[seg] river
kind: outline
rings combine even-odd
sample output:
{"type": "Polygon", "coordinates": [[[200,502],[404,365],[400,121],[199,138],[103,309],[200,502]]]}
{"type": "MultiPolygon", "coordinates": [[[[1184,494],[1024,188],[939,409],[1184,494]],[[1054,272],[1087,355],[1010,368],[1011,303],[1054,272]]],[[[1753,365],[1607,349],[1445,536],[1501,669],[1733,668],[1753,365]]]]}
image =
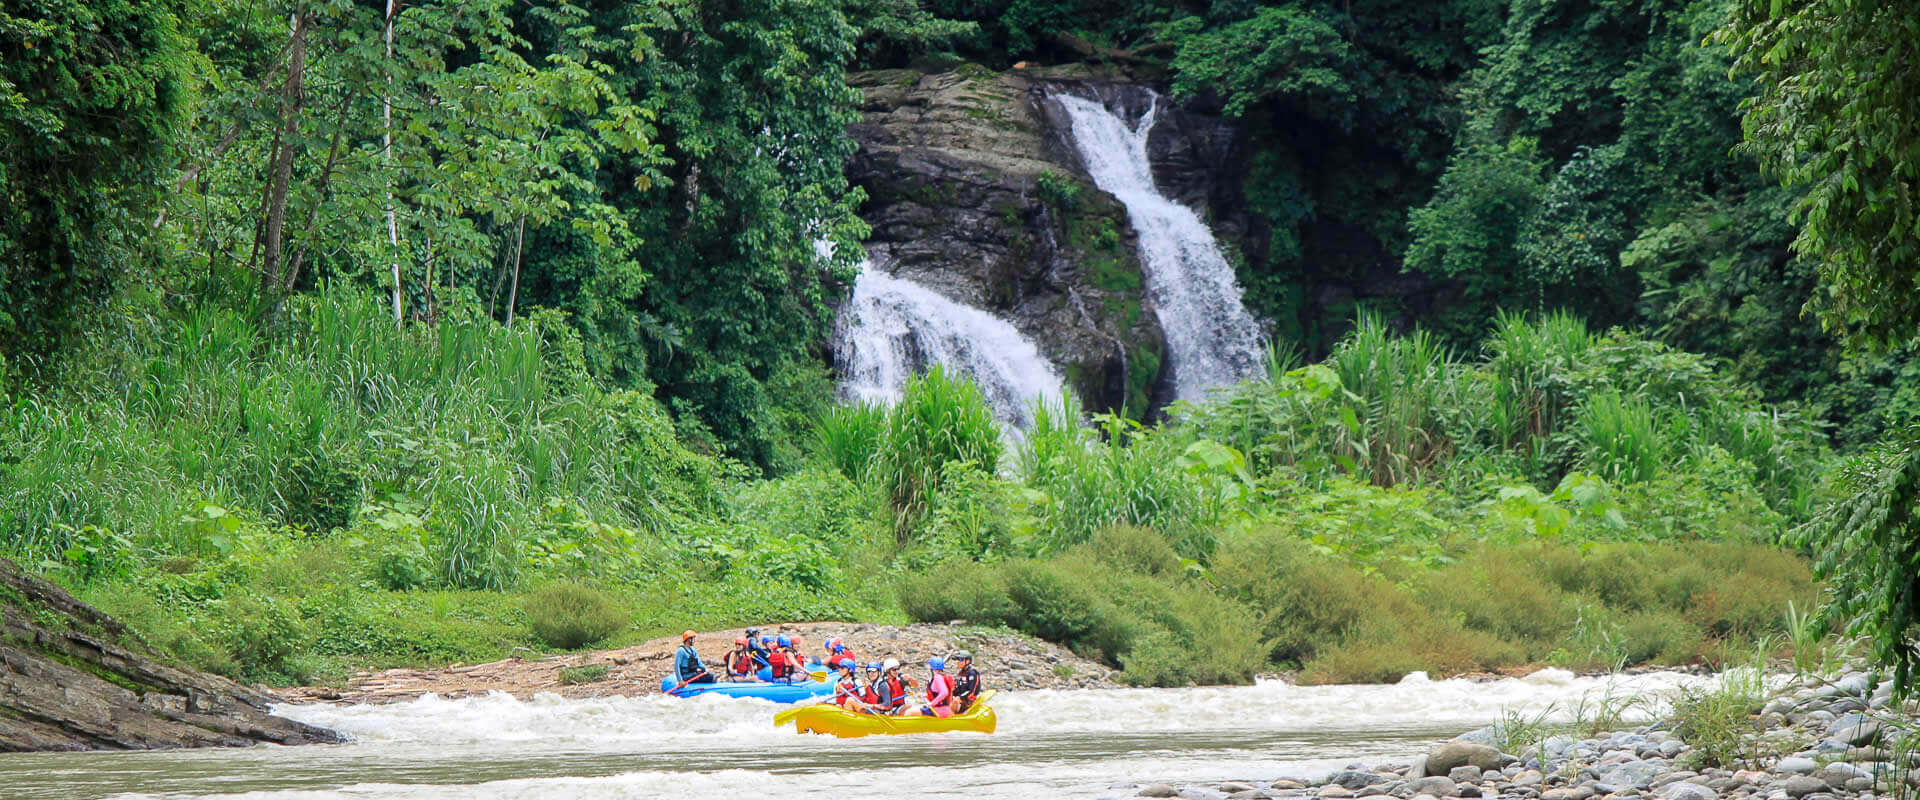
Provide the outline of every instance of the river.
{"type": "Polygon", "coordinates": [[[783,800],[940,797],[988,799],[1132,796],[1115,784],[1308,777],[1352,763],[1411,759],[1431,743],[1498,720],[1503,713],[1559,713],[1609,694],[1659,702],[1692,678],[1667,673],[1586,678],[1548,669],[1522,679],[1429,681],[1417,673],[1394,685],[1301,687],[1279,682],[1228,688],[1020,692],[996,697],[999,733],[833,739],[771,727],[775,706],[762,701],[707,697],[685,700],[656,696],[573,700],[544,695],[524,702],[504,695],[456,700],[434,698],[381,706],[282,706],[276,713],[353,734],[357,742],[345,745],[158,752],[0,755],[0,797],[72,800],[158,798],[281,800],[332,798],[481,798],[485,800],[587,800],[697,796],[715,798],[773,791],[783,800]]]}

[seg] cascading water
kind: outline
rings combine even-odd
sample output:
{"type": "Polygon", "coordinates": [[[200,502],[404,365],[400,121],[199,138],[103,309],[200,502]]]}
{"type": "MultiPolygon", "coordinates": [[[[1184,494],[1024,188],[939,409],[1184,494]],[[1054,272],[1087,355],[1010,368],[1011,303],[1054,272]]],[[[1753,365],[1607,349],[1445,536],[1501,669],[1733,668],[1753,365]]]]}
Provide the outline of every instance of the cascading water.
{"type": "Polygon", "coordinates": [[[987,312],[950,299],[926,287],[889,274],[864,261],[851,298],[836,320],[835,355],[844,373],[842,392],[849,400],[889,405],[900,399],[907,377],[934,363],[967,374],[976,382],[1000,422],[1013,428],[1024,429],[1032,424],[1032,403],[1037,400],[1054,406],[1062,402],[1061,377],[1033,342],[1008,323],[987,312]]]}
{"type": "Polygon", "coordinates": [[[1096,100],[1064,95],[1054,97],[1070,118],[1073,142],[1095,184],[1124,203],[1136,233],[1143,270],[1167,342],[1172,384],[1179,400],[1200,400],[1210,389],[1226,386],[1257,375],[1261,364],[1260,326],[1244,306],[1240,287],[1210,230],[1194,211],[1161,194],[1154,183],[1147,148],[1158,105],[1157,96],[1137,124],[1130,124],[1096,100]]]}

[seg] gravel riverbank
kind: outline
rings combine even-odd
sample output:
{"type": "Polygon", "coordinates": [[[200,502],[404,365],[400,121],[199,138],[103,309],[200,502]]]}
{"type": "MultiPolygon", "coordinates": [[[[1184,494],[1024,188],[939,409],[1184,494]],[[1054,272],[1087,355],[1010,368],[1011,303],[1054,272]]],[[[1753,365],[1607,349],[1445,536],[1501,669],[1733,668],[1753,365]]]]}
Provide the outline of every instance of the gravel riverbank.
{"type": "MultiPolygon", "coordinates": [[[[409,701],[430,693],[447,699],[501,692],[525,699],[544,692],[569,697],[633,696],[660,692],[660,680],[669,673],[679,638],[670,635],[627,648],[547,656],[514,657],[486,663],[421,669],[404,668],[358,673],[343,687],[310,686],[276,690],[277,697],[284,702],[381,703],[409,701]],[[603,675],[587,682],[567,683],[561,671],[578,667],[605,667],[603,675]]],[[[863,661],[896,658],[916,667],[932,656],[948,656],[960,649],[972,650],[989,688],[1004,690],[1120,688],[1114,671],[1053,644],[1006,630],[944,624],[884,625],[838,622],[806,622],[767,625],[759,629],[765,635],[799,634],[806,639],[805,653],[818,658],[827,639],[841,637],[863,661]]],[[[710,666],[721,664],[721,655],[745,629],[702,631],[696,647],[710,666]]]]}
{"type": "Polygon", "coordinates": [[[1158,783],[1116,785],[1110,797],[1175,797],[1203,800],[1260,798],[1346,800],[1692,800],[1873,800],[1908,796],[1920,783],[1920,736],[1915,703],[1895,704],[1889,684],[1855,671],[1833,681],[1805,680],[1787,687],[1735,725],[1737,757],[1716,765],[1708,756],[1707,734],[1676,729],[1675,719],[1584,738],[1560,733],[1506,753],[1494,745],[1501,739],[1493,727],[1476,730],[1437,745],[1410,764],[1353,764],[1331,773],[1185,785],[1158,783]]]}

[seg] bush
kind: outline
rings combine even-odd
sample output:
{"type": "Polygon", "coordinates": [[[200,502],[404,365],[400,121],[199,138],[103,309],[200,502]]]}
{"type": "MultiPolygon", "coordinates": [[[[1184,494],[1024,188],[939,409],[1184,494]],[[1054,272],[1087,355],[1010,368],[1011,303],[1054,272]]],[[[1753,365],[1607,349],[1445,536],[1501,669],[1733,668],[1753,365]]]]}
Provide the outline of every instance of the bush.
{"type": "Polygon", "coordinates": [[[233,667],[228,674],[247,681],[301,682],[306,676],[296,665],[309,640],[309,634],[301,619],[284,605],[269,596],[252,596],[240,595],[226,600],[217,628],[216,638],[232,659],[233,667]]]}
{"type": "Polygon", "coordinates": [[[606,638],[625,627],[629,621],[606,594],[592,588],[576,584],[554,584],[536,591],[526,598],[525,607],[531,628],[537,638],[551,647],[562,649],[575,649],[606,638]]]}
{"type": "Polygon", "coordinates": [[[1186,585],[1176,589],[1170,611],[1175,621],[1172,628],[1153,625],[1132,640],[1127,651],[1119,659],[1124,669],[1121,679],[1134,685],[1163,687],[1188,685],[1243,684],[1251,682],[1255,672],[1266,665],[1266,647],[1261,639],[1258,619],[1251,609],[1198,586],[1186,585]]]}
{"type": "Polygon", "coordinates": [[[1223,589],[1260,612],[1262,629],[1274,662],[1301,664],[1309,660],[1322,650],[1338,645],[1370,618],[1401,613],[1393,606],[1412,606],[1403,590],[1313,552],[1307,544],[1286,531],[1262,527],[1225,543],[1215,555],[1211,573],[1223,589]]]}
{"type": "Polygon", "coordinates": [[[1116,569],[1151,576],[1175,575],[1180,569],[1180,558],[1164,535],[1151,529],[1132,525],[1121,525],[1103,529],[1095,533],[1089,548],[1094,558],[1116,569]]]}
{"type": "Polygon", "coordinates": [[[1468,628],[1484,631],[1525,645],[1534,658],[1551,649],[1573,626],[1576,616],[1574,599],[1541,574],[1535,566],[1538,548],[1500,549],[1488,547],[1474,551],[1457,564],[1437,570],[1424,578],[1419,596],[1430,613],[1457,618],[1468,628]]]}
{"type": "Polygon", "coordinates": [[[602,664],[565,667],[558,674],[559,682],[564,685],[576,685],[604,680],[608,675],[609,670],[607,666],[602,664]]]}
{"type": "Polygon", "coordinates": [[[899,598],[902,608],[911,619],[926,622],[944,622],[959,619],[981,624],[1014,627],[1021,617],[1020,610],[1011,598],[1006,582],[995,567],[971,562],[960,561],[948,563],[929,573],[909,577],[901,585],[899,598]]]}

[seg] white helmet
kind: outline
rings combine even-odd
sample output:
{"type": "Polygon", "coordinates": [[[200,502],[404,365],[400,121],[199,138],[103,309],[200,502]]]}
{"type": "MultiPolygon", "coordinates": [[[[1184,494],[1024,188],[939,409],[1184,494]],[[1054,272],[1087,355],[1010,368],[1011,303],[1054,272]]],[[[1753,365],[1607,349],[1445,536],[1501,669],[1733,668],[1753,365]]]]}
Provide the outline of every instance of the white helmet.
{"type": "Polygon", "coordinates": [[[889,671],[896,669],[900,667],[900,663],[897,659],[889,658],[884,661],[883,665],[883,669],[889,671]]]}

